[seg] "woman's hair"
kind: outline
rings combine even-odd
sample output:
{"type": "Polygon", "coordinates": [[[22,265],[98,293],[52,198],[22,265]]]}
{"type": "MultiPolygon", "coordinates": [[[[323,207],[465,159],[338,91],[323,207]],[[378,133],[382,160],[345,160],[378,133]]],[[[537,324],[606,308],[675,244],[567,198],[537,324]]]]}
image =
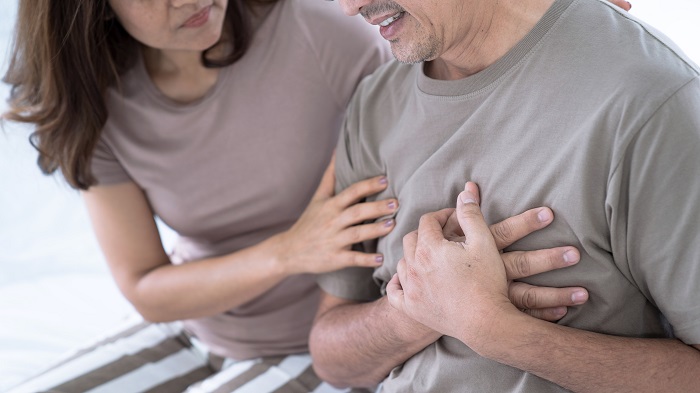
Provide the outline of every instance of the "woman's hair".
{"type": "MultiPolygon", "coordinates": [[[[3,119],[35,124],[36,128],[30,137],[30,143],[39,151],[38,164],[44,174],[52,174],[59,168],[69,185],[78,189],[86,189],[95,183],[90,167],[90,160],[108,115],[104,97],[107,88],[117,83],[120,75],[135,63],[139,43],[128,34],[114,16],[106,0],[20,0],[11,61],[3,81],[12,86],[8,111],[2,115],[3,119]]],[[[214,59],[208,56],[211,48],[202,53],[203,65],[211,68],[228,66],[241,58],[247,50],[253,35],[249,5],[253,3],[273,3],[279,0],[228,0],[222,39],[229,38],[231,50],[223,57],[214,59]]]]}

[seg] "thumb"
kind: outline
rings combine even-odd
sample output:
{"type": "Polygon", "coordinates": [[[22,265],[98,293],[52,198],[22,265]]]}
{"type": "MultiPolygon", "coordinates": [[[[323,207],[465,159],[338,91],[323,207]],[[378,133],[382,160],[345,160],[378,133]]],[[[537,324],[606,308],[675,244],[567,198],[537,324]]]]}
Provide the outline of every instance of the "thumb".
{"type": "Polygon", "coordinates": [[[316,190],[312,200],[329,198],[334,195],[335,185],[335,153],[334,153],[329,164],[324,173],[320,183],[316,190]]]}
{"type": "Polygon", "coordinates": [[[397,273],[395,273],[389,282],[386,287],[387,297],[389,302],[392,307],[396,309],[401,311],[405,311],[405,305],[404,292],[397,273]]]}
{"type": "Polygon", "coordinates": [[[465,186],[465,190],[458,196],[456,206],[457,218],[467,241],[472,237],[479,235],[487,235],[491,238],[491,232],[482,215],[479,204],[480,200],[478,186],[472,182],[468,182],[465,186]]]}

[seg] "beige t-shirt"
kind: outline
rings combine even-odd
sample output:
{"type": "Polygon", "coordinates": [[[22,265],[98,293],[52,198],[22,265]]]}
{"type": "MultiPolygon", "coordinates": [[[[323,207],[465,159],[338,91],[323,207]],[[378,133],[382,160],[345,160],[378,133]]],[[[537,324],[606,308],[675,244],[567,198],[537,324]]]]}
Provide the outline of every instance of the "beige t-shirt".
{"type": "MultiPolygon", "coordinates": [[[[233,252],[255,244],[290,227],[299,216],[312,196],[334,148],[347,104],[359,81],[391,57],[388,46],[362,19],[345,17],[337,4],[320,1],[282,0],[272,10],[257,32],[250,49],[240,61],[221,70],[217,85],[199,101],[185,105],[177,104],[161,94],[150,80],[141,62],[124,76],[122,90],[110,89],[106,96],[110,115],[92,162],[93,171],[100,185],[134,181],[144,190],[155,214],[181,235],[171,258],[177,264],[233,252]]],[[[318,302],[318,290],[313,276],[301,275],[289,278],[255,300],[223,314],[185,322],[187,327],[218,354],[240,359],[263,355],[307,352],[307,337],[318,302]]]]}
{"type": "MultiPolygon", "coordinates": [[[[531,284],[558,287],[583,285],[591,293],[587,304],[571,308],[560,324],[611,335],[635,337],[666,337],[664,316],[671,324],[676,336],[688,344],[700,344],[700,90],[699,69],[654,30],[611,5],[593,0],[558,0],[523,41],[490,67],[466,79],[443,82],[425,77],[421,65],[387,64],[362,83],[353,99],[337,153],[337,174],[339,190],[359,179],[386,173],[390,188],[375,198],[397,197],[400,202],[395,229],[374,246],[385,255],[385,264],[373,271],[365,269],[345,270],[319,278],[322,288],[335,296],[359,300],[374,299],[392,276],[403,253],[402,236],[416,228],[421,214],[453,206],[467,179],[477,182],[481,189],[482,209],[488,222],[493,223],[538,206],[550,206],[556,215],[553,224],[515,244],[510,250],[532,250],[573,244],[582,252],[578,265],[524,279],[531,284]]],[[[529,373],[483,358],[452,337],[443,337],[394,369],[382,385],[385,392],[560,392],[564,389],[529,373]]]]}

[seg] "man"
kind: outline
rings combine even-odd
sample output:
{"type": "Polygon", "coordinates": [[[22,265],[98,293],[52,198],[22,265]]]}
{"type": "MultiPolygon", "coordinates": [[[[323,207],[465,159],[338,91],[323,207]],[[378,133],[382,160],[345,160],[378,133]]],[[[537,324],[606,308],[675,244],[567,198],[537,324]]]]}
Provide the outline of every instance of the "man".
{"type": "Polygon", "coordinates": [[[551,392],[698,391],[697,378],[700,373],[700,187],[700,71],[670,41],[612,5],[594,0],[340,0],[347,14],[361,13],[390,42],[396,59],[407,64],[390,63],[365,80],[352,101],[337,154],[338,188],[377,173],[386,173],[391,187],[376,198],[401,197],[394,231],[375,245],[387,262],[375,271],[348,270],[320,278],[325,293],[311,337],[312,354],[318,374],[336,385],[373,386],[381,381],[384,392],[551,392]],[[498,253],[479,213],[478,202],[487,222],[494,222],[535,206],[550,206],[558,217],[552,225],[516,243],[511,249],[530,250],[572,243],[582,252],[578,265],[523,280],[541,286],[583,286],[589,291],[589,302],[572,309],[558,324],[539,321],[514,309],[505,295],[506,276],[498,253]],[[420,215],[454,205],[458,193],[457,213],[462,229],[457,229],[447,210],[422,217],[418,231],[400,239],[417,227],[420,215]],[[463,190],[465,178],[480,184],[482,196],[472,182],[463,190]],[[463,233],[467,234],[464,242],[449,242],[463,233]]]}

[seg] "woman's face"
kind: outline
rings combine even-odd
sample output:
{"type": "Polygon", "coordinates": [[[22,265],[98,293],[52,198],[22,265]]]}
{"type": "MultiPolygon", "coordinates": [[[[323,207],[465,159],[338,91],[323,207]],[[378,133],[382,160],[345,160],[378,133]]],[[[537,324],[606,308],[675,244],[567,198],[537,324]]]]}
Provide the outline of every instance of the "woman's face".
{"type": "Polygon", "coordinates": [[[221,35],[228,0],[108,0],[109,4],[120,22],[129,34],[138,41],[149,47],[164,50],[191,50],[202,51],[214,45],[219,39],[221,35]]]}

